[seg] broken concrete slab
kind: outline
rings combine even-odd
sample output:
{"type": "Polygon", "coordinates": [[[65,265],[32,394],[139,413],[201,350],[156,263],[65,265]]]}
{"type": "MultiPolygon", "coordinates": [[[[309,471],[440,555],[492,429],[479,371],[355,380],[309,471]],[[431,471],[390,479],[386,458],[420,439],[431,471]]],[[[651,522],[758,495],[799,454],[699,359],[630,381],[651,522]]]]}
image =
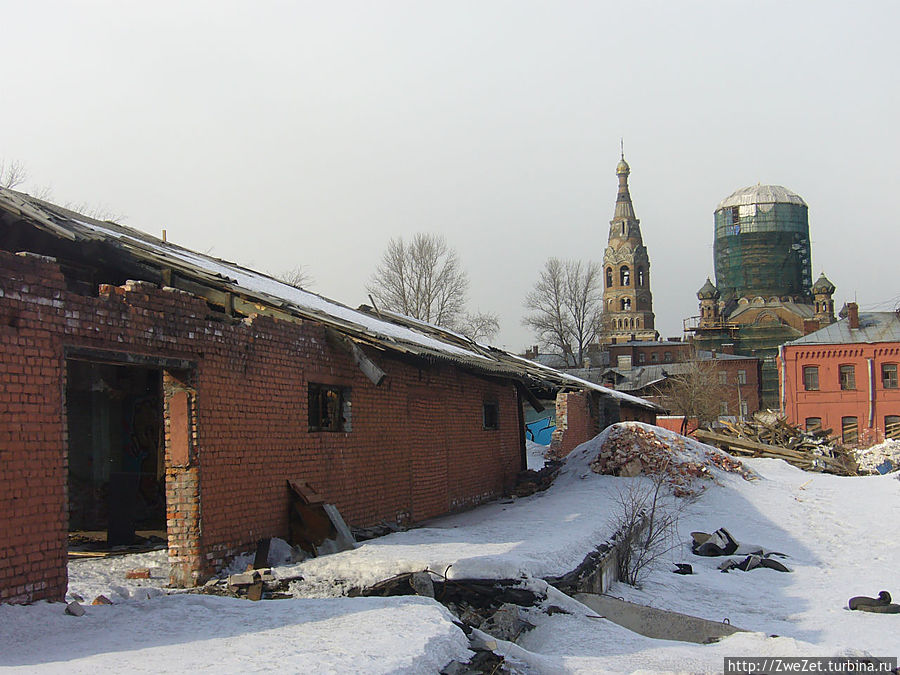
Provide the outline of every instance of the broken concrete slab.
{"type": "Polygon", "coordinates": [[[85,610],[77,601],[69,602],[64,611],[66,614],[77,617],[81,617],[85,614],[85,610]]]}
{"type": "Polygon", "coordinates": [[[523,633],[534,628],[535,625],[526,620],[523,615],[523,609],[517,605],[505,602],[497,611],[480,624],[480,630],[498,639],[514,642],[523,633]]]}
{"type": "Polygon", "coordinates": [[[676,612],[644,606],[609,596],[586,593],[578,593],[574,598],[606,618],[623,627],[647,637],[705,644],[710,643],[744,630],[727,623],[713,621],[676,612]]]}
{"type": "Polygon", "coordinates": [[[435,597],[434,592],[434,585],[430,575],[426,572],[416,572],[411,575],[410,579],[410,583],[416,595],[433,598],[435,597]]]}

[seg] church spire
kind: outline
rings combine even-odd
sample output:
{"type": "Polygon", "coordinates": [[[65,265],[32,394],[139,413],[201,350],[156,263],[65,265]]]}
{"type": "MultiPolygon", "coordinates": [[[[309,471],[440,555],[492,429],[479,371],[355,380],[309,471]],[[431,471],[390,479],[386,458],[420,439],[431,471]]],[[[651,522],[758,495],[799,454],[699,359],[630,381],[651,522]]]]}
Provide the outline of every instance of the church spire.
{"type": "Polygon", "coordinates": [[[628,186],[628,177],[630,174],[630,168],[624,157],[624,151],[622,148],[621,157],[616,168],[616,174],[618,178],[618,190],[613,221],[628,220],[635,220],[636,218],[628,186]]]}

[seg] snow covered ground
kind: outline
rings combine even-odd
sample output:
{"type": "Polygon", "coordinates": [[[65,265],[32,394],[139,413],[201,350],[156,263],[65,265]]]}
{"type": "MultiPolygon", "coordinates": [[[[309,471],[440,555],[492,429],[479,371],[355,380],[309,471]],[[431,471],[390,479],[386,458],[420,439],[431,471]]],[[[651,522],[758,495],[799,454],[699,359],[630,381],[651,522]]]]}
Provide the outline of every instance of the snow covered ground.
{"type": "MultiPolygon", "coordinates": [[[[451,578],[484,577],[521,578],[536,589],[546,586],[538,578],[570,571],[613,531],[608,512],[624,485],[647,479],[599,476],[588,467],[606,433],[574,451],[551,489],[526,498],[499,501],[469,512],[436,520],[420,528],[365,542],[355,550],[277,568],[279,577],[302,575],[293,599],[260,602],[160,591],[167,571],[164,553],[70,563],[70,591],[89,601],[102,592],[115,603],[108,606],[86,606],[85,617],[66,616],[58,603],[0,607],[0,669],[27,672],[95,672],[104,668],[156,673],[180,670],[395,673],[434,673],[452,659],[466,661],[471,655],[466,637],[443,606],[430,598],[335,598],[349,587],[366,585],[404,571],[433,570],[451,578]],[[150,567],[151,580],[123,580],[125,569],[150,567]]],[[[777,460],[747,460],[759,478],[751,481],[716,469],[704,492],[683,515],[679,527],[683,546],[671,553],[671,562],[691,562],[695,575],[674,575],[667,564],[650,573],[639,589],[618,583],[609,592],[628,600],[719,621],[725,619],[746,630],[711,646],[651,639],[627,631],[551,588],[549,602],[572,612],[548,615],[537,609],[527,611],[536,628],[499,647],[509,665],[525,673],[586,673],[652,671],[720,672],[724,656],[899,655],[900,615],[865,614],[845,609],[851,595],[875,595],[884,588],[900,598],[896,572],[900,554],[900,484],[897,474],[852,478],[806,473],[777,460]],[[785,553],[790,574],[767,569],[722,573],[716,568],[722,559],[692,556],[689,544],[691,530],[711,531],[725,526],[738,540],[785,553]]],[[[673,447],[685,443],[671,434],[673,447]]],[[[693,453],[705,450],[689,443],[693,453]]]]}

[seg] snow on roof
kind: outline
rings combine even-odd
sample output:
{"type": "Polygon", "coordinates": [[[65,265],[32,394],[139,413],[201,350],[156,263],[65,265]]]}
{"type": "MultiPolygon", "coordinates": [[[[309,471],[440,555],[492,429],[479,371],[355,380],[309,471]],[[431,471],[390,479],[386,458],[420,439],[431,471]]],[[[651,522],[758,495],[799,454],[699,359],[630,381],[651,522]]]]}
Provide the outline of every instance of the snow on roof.
{"type": "Polygon", "coordinates": [[[847,319],[843,319],[786,344],[792,345],[837,344],[900,342],[900,316],[895,312],[859,312],[859,328],[851,329],[847,319]]]}
{"type": "Polygon", "coordinates": [[[0,188],[0,208],[28,220],[34,225],[59,237],[71,240],[103,240],[121,248],[128,254],[157,266],[171,268],[184,275],[246,295],[257,302],[327,324],[344,333],[392,350],[448,359],[473,368],[505,375],[523,380],[534,380],[564,388],[589,388],[651,410],[659,410],[658,406],[639,398],[626,395],[508,353],[500,349],[480,344],[460,334],[426,322],[390,312],[378,313],[357,310],[317,294],[290,285],[265,274],[161,240],[139,230],[108,221],[100,221],[12,190],[0,188]]]}
{"type": "Polygon", "coordinates": [[[764,185],[758,184],[738,189],[718,204],[716,210],[736,206],[756,204],[786,203],[806,206],[806,202],[797,193],[778,185],[764,185]]]}

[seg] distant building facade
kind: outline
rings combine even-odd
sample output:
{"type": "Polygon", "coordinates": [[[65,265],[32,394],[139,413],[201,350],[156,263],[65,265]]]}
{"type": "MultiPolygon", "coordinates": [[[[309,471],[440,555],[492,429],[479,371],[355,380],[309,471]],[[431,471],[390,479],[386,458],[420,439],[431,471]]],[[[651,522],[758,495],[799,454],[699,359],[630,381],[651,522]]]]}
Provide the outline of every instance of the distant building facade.
{"type": "Polygon", "coordinates": [[[756,185],[738,190],[718,204],[715,211],[714,254],[716,284],[708,279],[698,292],[700,315],[685,320],[685,333],[693,333],[692,340],[699,350],[720,350],[724,344],[733,344],[735,354],[756,357],[761,360],[761,389],[763,406],[774,408],[779,406],[779,378],[776,360],[779,346],[834,322],[833,301],[834,286],[823,274],[814,285],[811,281],[811,256],[807,204],[799,195],[783,187],[774,185],[756,185]]]}
{"type": "Polygon", "coordinates": [[[632,340],[656,340],[658,336],[654,326],[655,321],[650,286],[650,263],[647,249],[643,244],[639,221],[636,217],[628,185],[630,168],[622,155],[617,167],[618,189],[614,215],[610,223],[608,241],[603,260],[604,288],[600,344],[605,345],[632,340]]]}
{"type": "Polygon", "coordinates": [[[782,346],[779,357],[780,372],[784,385],[781,408],[791,422],[807,429],[829,429],[847,445],[865,447],[890,438],[900,440],[900,387],[898,383],[898,366],[900,362],[900,318],[896,312],[859,312],[856,303],[848,303],[845,318],[782,346]]]}
{"type": "Polygon", "coordinates": [[[610,367],[604,371],[601,383],[666,407],[666,389],[670,378],[689,372],[692,362],[699,361],[706,363],[725,394],[720,402],[719,415],[744,418],[759,410],[761,398],[760,383],[760,360],[756,358],[735,354],[733,345],[725,343],[720,351],[696,350],[692,343],[683,341],[649,342],[634,341],[609,346],[610,367]]]}

